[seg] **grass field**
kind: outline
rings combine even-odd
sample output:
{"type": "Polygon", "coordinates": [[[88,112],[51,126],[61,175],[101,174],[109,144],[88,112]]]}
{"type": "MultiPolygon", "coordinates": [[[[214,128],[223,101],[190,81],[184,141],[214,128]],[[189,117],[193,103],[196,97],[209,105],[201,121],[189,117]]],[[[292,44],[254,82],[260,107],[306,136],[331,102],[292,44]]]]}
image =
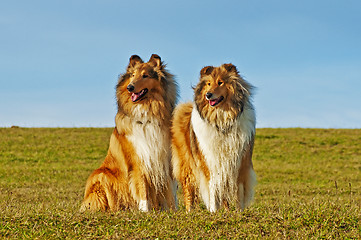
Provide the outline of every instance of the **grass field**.
{"type": "Polygon", "coordinates": [[[337,239],[361,239],[361,129],[257,129],[256,142],[254,152],[254,167],[258,177],[255,199],[251,207],[241,213],[235,210],[225,211],[209,214],[201,204],[191,213],[186,213],[181,200],[179,212],[157,212],[143,213],[136,211],[129,211],[113,213],[78,213],[86,180],[92,170],[99,166],[106,154],[109,140],[112,129],[97,128],[91,129],[48,129],[0,128],[0,238],[79,239],[98,239],[139,238],[156,239],[181,238],[198,239],[208,238],[217,239],[244,238],[254,239],[262,237],[273,239],[310,239],[314,238],[337,239]]]}

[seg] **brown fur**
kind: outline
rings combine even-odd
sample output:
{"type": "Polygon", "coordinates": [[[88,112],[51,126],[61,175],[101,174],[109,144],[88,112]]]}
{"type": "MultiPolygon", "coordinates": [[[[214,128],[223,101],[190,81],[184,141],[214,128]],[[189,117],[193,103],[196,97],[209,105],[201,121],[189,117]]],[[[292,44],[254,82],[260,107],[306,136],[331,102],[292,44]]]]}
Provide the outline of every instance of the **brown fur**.
{"type": "Polygon", "coordinates": [[[249,101],[250,93],[252,86],[243,79],[240,76],[235,66],[231,64],[224,64],[219,67],[208,66],[203,68],[201,71],[200,81],[195,88],[194,95],[194,100],[197,108],[202,118],[220,128],[225,128],[235,120],[243,110],[244,104],[249,101]],[[211,92],[217,96],[223,96],[224,100],[220,103],[218,107],[214,107],[210,106],[208,101],[204,97],[207,92],[211,92]],[[222,119],[217,115],[221,112],[226,113],[226,117],[222,119]],[[217,84],[221,83],[221,85],[217,84]]]}
{"type": "Polygon", "coordinates": [[[159,209],[176,208],[175,204],[173,180],[171,176],[170,153],[170,119],[176,103],[177,93],[177,87],[172,75],[166,70],[165,66],[158,55],[153,54],[148,62],[144,63],[140,57],[133,55],[130,59],[126,73],[120,76],[116,89],[116,94],[118,106],[118,112],[115,119],[116,126],[111,136],[108,153],[102,165],[91,174],[87,181],[84,198],[81,209],[117,211],[123,209],[135,208],[142,201],[146,201],[149,209],[159,209]],[[147,93],[135,102],[132,101],[132,93],[138,93],[147,88],[147,93]],[[137,151],[138,139],[148,151],[140,155],[137,151]],[[159,146],[159,151],[151,145],[159,141],[164,144],[159,146]],[[131,84],[135,87],[130,93],[126,87],[131,84]],[[153,169],[157,166],[161,169],[153,169]],[[150,163],[151,167],[147,167],[150,163]]]}
{"type": "MultiPolygon", "coordinates": [[[[195,199],[202,191],[207,191],[199,188],[208,187],[200,182],[205,181],[208,185],[212,176],[217,174],[217,169],[212,169],[212,162],[219,160],[206,159],[195,131],[198,127],[202,131],[202,126],[194,125],[192,121],[192,112],[195,104],[196,109],[199,114],[201,119],[209,125],[209,129],[213,129],[217,136],[221,139],[232,131],[242,136],[242,132],[238,132],[233,127],[243,121],[242,114],[244,109],[254,111],[250,102],[251,85],[241,78],[235,66],[231,64],[224,64],[219,67],[204,67],[200,73],[200,80],[194,91],[194,104],[190,103],[180,104],[175,110],[172,126],[172,156],[173,172],[175,177],[182,185],[185,207],[189,211],[195,199]],[[220,99],[224,99],[215,106],[210,106],[210,100],[206,98],[206,93],[212,93],[212,99],[220,99]]],[[[235,150],[241,152],[242,156],[234,160],[237,169],[234,169],[236,176],[234,180],[241,189],[235,190],[235,194],[229,196],[243,195],[240,197],[236,197],[237,205],[242,209],[249,203],[249,199],[252,198],[254,181],[252,161],[252,155],[254,140],[254,126],[250,126],[251,134],[240,148],[235,150]]],[[[227,195],[219,196],[218,205],[223,204],[227,209],[231,201],[227,195]]],[[[231,159],[224,159],[221,161],[234,161],[231,159]]],[[[223,145],[221,141],[216,144],[223,145]]]]}

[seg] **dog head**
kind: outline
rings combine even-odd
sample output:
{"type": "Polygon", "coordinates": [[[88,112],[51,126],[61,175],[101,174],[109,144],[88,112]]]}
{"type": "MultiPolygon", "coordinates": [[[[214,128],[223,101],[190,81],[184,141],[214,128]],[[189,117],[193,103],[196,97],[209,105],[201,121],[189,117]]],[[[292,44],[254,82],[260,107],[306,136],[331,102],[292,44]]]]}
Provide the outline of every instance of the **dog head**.
{"type": "Polygon", "coordinates": [[[140,102],[147,99],[159,99],[164,92],[161,86],[161,76],[158,75],[163,75],[161,71],[164,66],[163,65],[159,56],[155,54],[153,54],[148,62],[144,63],[140,57],[134,54],[130,59],[129,64],[127,68],[127,72],[129,75],[129,81],[126,88],[129,93],[132,102],[140,102]]]}
{"type": "Polygon", "coordinates": [[[144,62],[139,56],[135,55],[131,56],[126,71],[126,73],[120,76],[116,89],[117,90],[118,110],[123,109],[128,109],[127,112],[134,111],[133,106],[138,106],[137,108],[147,112],[152,111],[165,111],[165,109],[161,110],[161,107],[168,109],[172,111],[175,106],[177,95],[177,87],[172,75],[165,69],[166,65],[161,60],[160,55],[152,54],[148,62],[144,62]]]}
{"type": "Polygon", "coordinates": [[[232,64],[224,64],[218,67],[208,66],[203,68],[200,72],[200,80],[194,90],[195,95],[194,97],[197,108],[202,118],[206,119],[210,122],[216,121],[216,117],[219,121],[233,120],[240,114],[241,114],[245,105],[249,100],[251,92],[252,86],[241,77],[236,67],[232,64]],[[221,116],[226,116],[220,120],[221,116]]]}

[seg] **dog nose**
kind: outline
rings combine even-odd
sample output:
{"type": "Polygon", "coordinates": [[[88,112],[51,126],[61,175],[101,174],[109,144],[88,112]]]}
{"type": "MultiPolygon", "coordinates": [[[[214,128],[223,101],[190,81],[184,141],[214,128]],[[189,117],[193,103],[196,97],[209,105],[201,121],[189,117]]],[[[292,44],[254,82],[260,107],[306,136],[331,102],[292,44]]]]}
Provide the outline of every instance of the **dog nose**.
{"type": "Polygon", "coordinates": [[[134,85],[130,84],[127,86],[127,90],[130,92],[134,91],[135,87],[134,89],[134,85]]]}
{"type": "Polygon", "coordinates": [[[205,95],[207,100],[209,100],[212,96],[213,94],[209,92],[207,92],[206,95],[205,95]]]}

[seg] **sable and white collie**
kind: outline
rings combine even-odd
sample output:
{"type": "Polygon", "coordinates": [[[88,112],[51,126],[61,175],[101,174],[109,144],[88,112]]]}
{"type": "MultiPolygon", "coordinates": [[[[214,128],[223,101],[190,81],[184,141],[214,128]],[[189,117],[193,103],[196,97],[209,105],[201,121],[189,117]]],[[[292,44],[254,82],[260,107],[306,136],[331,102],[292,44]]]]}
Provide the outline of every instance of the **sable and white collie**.
{"type": "Polygon", "coordinates": [[[209,211],[213,212],[217,210],[223,205],[228,209],[228,205],[235,202],[237,207],[243,209],[248,206],[253,197],[256,178],[252,163],[252,156],[255,132],[255,111],[251,102],[251,93],[253,87],[240,76],[235,66],[231,64],[224,64],[219,67],[208,66],[203,68],[200,73],[200,80],[194,90],[194,103],[181,104],[175,108],[172,126],[172,160],[174,177],[182,184],[185,207],[189,212],[198,193],[209,211]]]}
{"type": "Polygon", "coordinates": [[[87,181],[84,198],[81,209],[117,211],[121,209],[136,208],[142,211],[148,211],[152,209],[175,209],[175,182],[172,177],[171,154],[171,136],[170,129],[172,113],[175,107],[177,96],[177,86],[172,75],[166,69],[159,55],[153,54],[148,62],[144,63],[140,57],[136,55],[131,56],[126,73],[120,76],[116,89],[116,94],[118,110],[115,120],[116,126],[111,136],[108,153],[102,165],[91,174],[87,181]]]}

